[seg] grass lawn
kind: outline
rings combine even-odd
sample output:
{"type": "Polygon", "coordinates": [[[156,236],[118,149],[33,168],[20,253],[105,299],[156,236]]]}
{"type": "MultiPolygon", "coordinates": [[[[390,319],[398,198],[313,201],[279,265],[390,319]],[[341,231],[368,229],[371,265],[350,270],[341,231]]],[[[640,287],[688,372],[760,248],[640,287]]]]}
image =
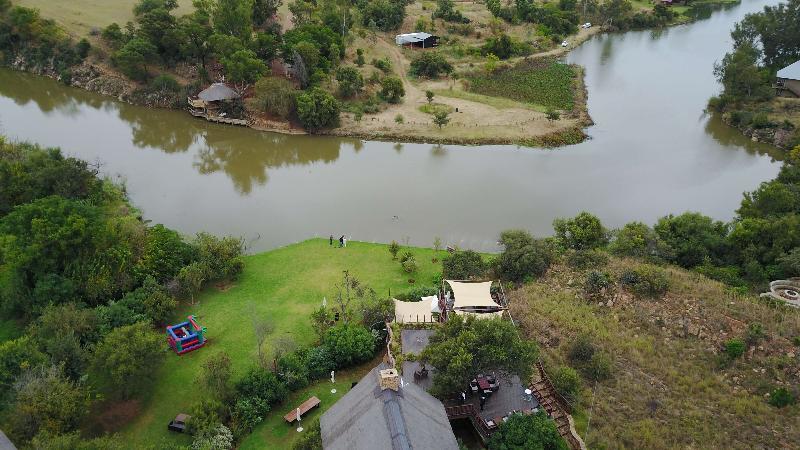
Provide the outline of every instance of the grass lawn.
{"type": "MultiPolygon", "coordinates": [[[[78,36],[86,36],[93,27],[102,28],[114,22],[123,27],[126,22],[133,20],[133,6],[140,0],[12,0],[12,4],[39,9],[43,17],[53,19],[69,32],[78,36]]],[[[172,14],[179,16],[191,12],[192,8],[192,0],[178,0],[179,8],[172,14]]]]}
{"type": "MultiPolygon", "coordinates": [[[[386,245],[352,242],[344,249],[330,247],[326,239],[315,239],[271,251],[246,257],[244,273],[236,283],[224,290],[212,287],[196,298],[197,305],[182,307],[177,320],[194,313],[200,323],[208,329],[209,344],[204,348],[180,357],[170,353],[159,371],[158,379],[149,396],[142,401],[140,414],[120,431],[133,448],[166,440],[189,443],[189,437],[167,432],[166,425],[177,413],[185,412],[204,394],[195,382],[203,362],[214,353],[224,349],[233,361],[234,379],[257,363],[252,317],[265,317],[276,326],[265,345],[266,352],[277,338],[288,336],[300,346],[312,344],[316,339],[308,317],[312,310],[319,306],[324,296],[331,300],[334,294],[334,285],[342,280],[342,270],[348,270],[361,281],[374,289],[381,295],[395,294],[410,289],[409,275],[403,272],[398,262],[392,260],[386,245]]],[[[312,395],[317,395],[322,401],[320,409],[309,417],[315,418],[333,404],[335,399],[348,389],[351,381],[359,378],[374,365],[366,365],[337,377],[338,396],[330,396],[330,381],[323,381],[291,396],[286,403],[276,408],[243,444],[241,448],[288,448],[297,433],[282,421],[282,416],[297,403],[312,395]]],[[[440,263],[432,263],[434,250],[413,248],[420,268],[414,276],[418,283],[429,284],[442,268],[440,263]]],[[[441,250],[439,258],[447,254],[441,250]]]]}

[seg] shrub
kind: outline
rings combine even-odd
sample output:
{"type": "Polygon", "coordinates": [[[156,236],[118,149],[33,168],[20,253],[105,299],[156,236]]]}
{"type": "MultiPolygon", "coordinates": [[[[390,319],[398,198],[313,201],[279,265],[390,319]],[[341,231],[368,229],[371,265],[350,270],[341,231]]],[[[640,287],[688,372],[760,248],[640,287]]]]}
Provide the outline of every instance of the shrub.
{"type": "Polygon", "coordinates": [[[315,420],[313,424],[309,426],[307,430],[292,444],[292,450],[318,450],[323,448],[321,434],[321,429],[319,420],[315,420]]]}
{"type": "Polygon", "coordinates": [[[391,31],[397,29],[402,24],[405,17],[405,8],[406,2],[403,0],[374,0],[367,3],[362,12],[363,25],[370,29],[377,28],[383,31],[391,31]]]}
{"type": "Polygon", "coordinates": [[[541,409],[537,414],[530,415],[512,414],[506,422],[501,422],[496,432],[492,434],[488,444],[489,450],[532,449],[565,450],[570,448],[560,435],[555,422],[541,409]]]}
{"type": "Polygon", "coordinates": [[[438,287],[432,286],[428,286],[420,285],[412,288],[407,291],[402,293],[395,296],[396,299],[403,301],[417,301],[421,299],[419,298],[426,297],[436,295],[438,294],[438,287]]]}
{"type": "Polygon", "coordinates": [[[288,389],[285,383],[277,377],[277,375],[262,367],[256,366],[246,373],[244,377],[236,383],[235,388],[238,398],[248,398],[259,399],[268,405],[273,405],[282,402],[288,394],[288,389]]]}
{"type": "Polygon", "coordinates": [[[225,408],[222,403],[216,400],[206,398],[200,400],[193,404],[190,410],[191,417],[187,424],[187,431],[196,436],[199,436],[209,432],[213,432],[214,428],[218,425],[222,423],[225,408]]]}
{"type": "Polygon", "coordinates": [[[302,125],[308,129],[314,131],[335,126],[339,123],[340,106],[338,101],[330,94],[318,88],[312,88],[307,91],[297,96],[296,104],[298,117],[302,125]]]}
{"type": "Polygon", "coordinates": [[[602,381],[610,378],[612,373],[612,361],[608,355],[601,353],[595,353],[589,362],[581,366],[580,369],[583,375],[588,379],[594,381],[602,381]]]}
{"type": "Polygon", "coordinates": [[[405,90],[402,81],[396,77],[385,77],[381,82],[381,87],[380,96],[389,103],[395,104],[400,102],[401,98],[405,96],[405,90]]]}
{"type": "Polygon", "coordinates": [[[613,239],[609,246],[609,250],[616,255],[644,258],[649,258],[658,261],[668,261],[674,257],[672,249],[661,239],[652,228],[641,222],[630,222],[612,233],[613,239]]]}
{"type": "Polygon", "coordinates": [[[397,114],[394,119],[395,123],[400,124],[404,123],[404,118],[402,114],[397,114]]]}
{"type": "Polygon", "coordinates": [[[702,264],[706,259],[710,259],[715,264],[721,261],[725,252],[725,240],[729,230],[725,224],[698,213],[689,212],[676,216],[671,215],[660,218],[654,228],[656,235],[674,250],[677,263],[683,267],[690,268],[702,264]]]}
{"type": "Polygon", "coordinates": [[[800,247],[797,247],[786,253],[777,259],[779,266],[783,273],[783,277],[795,277],[800,276],[800,247]]]}
{"type": "Polygon", "coordinates": [[[352,97],[358,94],[362,91],[364,84],[364,80],[361,74],[354,67],[346,66],[341,66],[336,71],[336,79],[338,83],[339,93],[342,97],[347,98],[352,97]]]}
{"type": "Polygon", "coordinates": [[[181,86],[175,78],[170,75],[166,74],[159,74],[151,80],[149,84],[152,89],[157,91],[177,93],[181,90],[181,86]]]}
{"type": "Polygon", "coordinates": [[[560,114],[557,110],[550,108],[549,107],[546,111],[546,118],[550,121],[560,120],[560,114]]]}
{"type": "Polygon", "coordinates": [[[290,81],[280,77],[264,77],[257,81],[254,88],[254,93],[255,103],[258,109],[266,113],[282,119],[287,119],[295,112],[295,97],[297,92],[290,81]]]}
{"type": "Polygon", "coordinates": [[[110,392],[123,398],[129,398],[155,378],[156,374],[155,369],[164,357],[164,346],[163,335],[152,330],[150,322],[140,322],[135,324],[121,327],[108,334],[97,346],[94,352],[92,365],[95,373],[107,382],[110,392]]]}
{"type": "Polygon", "coordinates": [[[434,92],[430,91],[431,90],[426,90],[426,93],[425,91],[427,101],[429,104],[433,101],[434,97],[434,92]]]}
{"type": "Polygon", "coordinates": [[[411,258],[406,260],[401,263],[401,265],[403,269],[406,273],[413,273],[417,271],[418,267],[418,265],[414,257],[411,258]]]}
{"type": "Polygon", "coordinates": [[[386,74],[390,73],[392,70],[392,66],[391,61],[387,58],[383,58],[381,59],[373,59],[372,62],[373,66],[380,70],[386,74]]]}
{"type": "Polygon", "coordinates": [[[433,117],[434,115],[433,121],[440,129],[446,125],[450,122],[449,112],[445,110],[439,109],[434,112],[433,117]]]}
{"type": "Polygon", "coordinates": [[[319,379],[326,378],[332,370],[336,369],[336,363],[333,356],[325,346],[317,346],[308,350],[305,355],[305,363],[309,371],[309,379],[319,379]]]}
{"type": "Polygon", "coordinates": [[[550,266],[552,259],[552,251],[544,241],[534,239],[529,232],[522,230],[508,230],[501,233],[500,242],[504,249],[497,261],[498,271],[501,276],[511,281],[520,282],[528,278],[542,276],[550,266]]]}
{"type": "Polygon", "coordinates": [[[665,273],[662,269],[651,266],[645,266],[634,270],[630,270],[623,273],[620,280],[623,284],[629,287],[633,293],[640,297],[644,297],[657,298],[663,296],[667,291],[669,287],[668,279],[665,273]]]}
{"type": "Polygon", "coordinates": [[[729,360],[734,360],[738,358],[743,355],[746,349],[746,344],[740,339],[732,339],[724,342],[724,350],[725,354],[729,360]]]}
{"type": "Polygon", "coordinates": [[[429,78],[437,78],[443,74],[449,74],[453,72],[453,67],[441,53],[433,51],[427,51],[421,53],[411,61],[410,72],[413,76],[429,78]]]}
{"type": "Polygon", "coordinates": [[[443,271],[442,276],[447,279],[456,280],[465,280],[482,277],[485,274],[486,266],[480,254],[471,250],[458,251],[446,257],[442,261],[443,271]]]}
{"type": "Polygon", "coordinates": [[[551,380],[557,392],[570,401],[577,399],[580,390],[581,384],[580,378],[577,372],[573,368],[566,366],[560,366],[551,376],[551,380]]]}
{"type": "Polygon", "coordinates": [[[582,212],[575,217],[570,219],[556,219],[553,224],[557,241],[565,248],[570,248],[576,250],[582,250],[598,248],[606,245],[608,241],[608,234],[599,219],[595,216],[587,212],[582,212]]]}
{"type": "Polygon", "coordinates": [[[203,266],[208,280],[235,280],[242,271],[244,267],[242,256],[244,249],[242,238],[228,237],[219,238],[206,232],[197,233],[194,243],[197,249],[198,257],[198,263],[203,266]]]}
{"type": "Polygon", "coordinates": [[[566,262],[571,267],[580,270],[584,270],[588,268],[599,268],[607,265],[609,258],[604,252],[597,250],[575,250],[567,252],[566,262]]]}
{"type": "Polygon", "coordinates": [[[782,408],[793,404],[797,401],[790,391],[783,387],[776,389],[771,392],[769,400],[769,404],[778,408],[782,408]]]}
{"type": "Polygon", "coordinates": [[[356,57],[355,62],[358,67],[362,67],[365,63],[365,61],[363,49],[357,47],[356,52],[356,57]]]}
{"type": "Polygon", "coordinates": [[[765,335],[764,326],[760,323],[752,323],[748,325],[746,333],[745,341],[749,346],[753,346],[763,339],[765,335]]]}
{"type": "Polygon", "coordinates": [[[231,430],[222,424],[217,424],[215,427],[211,428],[196,436],[192,444],[192,450],[225,450],[233,448],[234,440],[231,430]]]}
{"type": "Polygon", "coordinates": [[[519,42],[514,40],[506,34],[502,33],[499,37],[491,37],[487,39],[485,43],[481,48],[481,52],[484,56],[491,54],[502,60],[510,58],[514,56],[522,56],[531,53],[531,47],[527,44],[519,42]]]}
{"type": "Polygon", "coordinates": [[[402,263],[410,259],[414,259],[414,254],[409,251],[404,251],[400,256],[400,262],[402,263]]]}
{"type": "Polygon", "coordinates": [[[568,352],[567,356],[570,361],[577,364],[586,363],[590,361],[595,354],[596,349],[590,336],[584,334],[578,336],[573,343],[568,352]]]}
{"type": "Polygon", "coordinates": [[[590,297],[601,297],[609,288],[613,286],[613,283],[609,274],[605,272],[597,271],[590,271],[586,276],[583,287],[585,294],[590,297]]]}
{"type": "Polygon", "coordinates": [[[265,416],[270,409],[269,404],[260,398],[255,397],[253,398],[239,398],[234,405],[231,412],[231,428],[235,436],[240,437],[244,436],[250,433],[255,426],[262,422],[265,416]]]}
{"type": "Polygon", "coordinates": [[[392,255],[392,259],[397,259],[397,255],[400,249],[400,248],[399,244],[395,241],[393,240],[389,245],[388,249],[391,255],[392,255]]]}
{"type": "Polygon", "coordinates": [[[285,383],[289,390],[294,391],[302,388],[308,385],[309,379],[309,372],[307,364],[297,353],[290,353],[281,357],[277,363],[277,373],[280,379],[285,383]]]}
{"type": "Polygon", "coordinates": [[[340,324],[329,329],[323,337],[322,342],[327,349],[339,369],[352,366],[366,361],[373,357],[376,345],[375,339],[370,331],[362,326],[355,324],[340,324]]]}

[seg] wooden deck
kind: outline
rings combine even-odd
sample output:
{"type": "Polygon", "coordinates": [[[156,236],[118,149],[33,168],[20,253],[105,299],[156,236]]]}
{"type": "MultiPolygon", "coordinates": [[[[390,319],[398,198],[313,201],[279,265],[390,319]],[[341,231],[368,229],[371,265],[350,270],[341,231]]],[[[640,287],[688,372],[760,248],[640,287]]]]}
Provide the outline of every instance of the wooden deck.
{"type": "Polygon", "coordinates": [[[204,112],[189,109],[190,114],[196,117],[203,118],[208,121],[212,122],[235,125],[242,126],[249,126],[249,121],[245,119],[238,119],[216,116],[218,115],[210,115],[204,112]]]}

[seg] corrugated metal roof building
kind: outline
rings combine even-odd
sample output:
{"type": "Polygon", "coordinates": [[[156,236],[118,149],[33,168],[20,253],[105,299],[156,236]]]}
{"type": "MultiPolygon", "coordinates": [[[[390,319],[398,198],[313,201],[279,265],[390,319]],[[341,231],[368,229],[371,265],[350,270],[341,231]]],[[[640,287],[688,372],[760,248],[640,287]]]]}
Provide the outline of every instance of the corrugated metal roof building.
{"type": "Polygon", "coordinates": [[[396,44],[402,46],[406,45],[415,47],[428,48],[438,46],[438,36],[423,32],[413,32],[415,33],[400,34],[396,36],[396,44]]]}
{"type": "Polygon", "coordinates": [[[778,71],[775,78],[777,78],[775,87],[778,95],[784,95],[788,94],[791,96],[800,97],[800,61],[798,61],[778,71]]]}
{"type": "Polygon", "coordinates": [[[391,381],[384,382],[391,377],[397,377],[397,372],[382,363],[365,376],[345,395],[323,415],[320,421],[323,446],[325,450],[458,450],[458,445],[442,403],[413,383],[394,389],[391,381]]]}

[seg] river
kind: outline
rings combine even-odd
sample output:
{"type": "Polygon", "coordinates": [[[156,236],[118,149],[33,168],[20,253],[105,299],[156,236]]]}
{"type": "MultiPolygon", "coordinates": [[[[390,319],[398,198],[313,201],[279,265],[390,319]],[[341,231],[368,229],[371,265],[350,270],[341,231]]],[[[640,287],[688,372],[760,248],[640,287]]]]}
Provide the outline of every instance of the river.
{"type": "Polygon", "coordinates": [[[598,215],[608,227],[616,227],[634,219],[652,223],[667,213],[698,211],[722,220],[731,220],[743,194],[776,175],[779,167],[766,146],[755,144],[702,112],[707,98],[720,90],[711,73],[712,65],[730,48],[729,29],[746,14],[776,1],[744,0],[741,5],[713,13],[708,19],[668,29],[596,36],[569,54],[567,61],[585,66],[590,113],[596,124],[586,130],[592,139],[577,145],[550,150],[500,146],[448,146],[386,143],[313,136],[288,136],[210,124],[178,111],[154,110],[127,105],[46,79],[0,69],[0,132],[14,138],[62,148],[67,154],[101,163],[103,172],[124,182],[133,201],[147,219],[191,234],[203,230],[217,234],[243,236],[251,251],[265,250],[311,237],[346,234],[353,239],[430,246],[437,235],[446,243],[482,250],[495,250],[498,233],[506,228],[525,228],[540,236],[551,235],[553,218],[573,216],[584,209],[598,215]]]}

